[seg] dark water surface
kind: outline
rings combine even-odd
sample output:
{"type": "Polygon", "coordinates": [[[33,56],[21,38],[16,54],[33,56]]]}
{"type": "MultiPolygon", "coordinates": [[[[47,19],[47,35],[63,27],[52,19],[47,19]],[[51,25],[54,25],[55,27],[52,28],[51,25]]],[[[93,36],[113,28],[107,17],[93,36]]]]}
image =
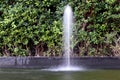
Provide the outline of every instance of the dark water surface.
{"type": "Polygon", "coordinates": [[[120,80],[120,70],[93,70],[77,71],[69,71],[65,72],[63,71],[59,72],[47,71],[43,71],[39,69],[0,69],[0,80],[120,80]]]}

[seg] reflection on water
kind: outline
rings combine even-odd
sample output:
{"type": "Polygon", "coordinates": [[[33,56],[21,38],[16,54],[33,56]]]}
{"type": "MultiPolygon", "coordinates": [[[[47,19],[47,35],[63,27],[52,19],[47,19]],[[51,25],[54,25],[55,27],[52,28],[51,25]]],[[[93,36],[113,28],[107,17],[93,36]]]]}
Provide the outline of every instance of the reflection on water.
{"type": "Polygon", "coordinates": [[[63,80],[61,79],[66,80],[76,80],[75,77],[71,76],[73,74],[69,73],[67,73],[63,75],[62,76],[60,79],[57,80],[63,80]]]}
{"type": "Polygon", "coordinates": [[[58,72],[57,71],[55,72],[51,71],[53,72],[49,71],[42,71],[39,69],[0,69],[0,80],[120,80],[120,70],[97,70],[81,71],[68,71],[70,72],[66,71],[58,72]]]}

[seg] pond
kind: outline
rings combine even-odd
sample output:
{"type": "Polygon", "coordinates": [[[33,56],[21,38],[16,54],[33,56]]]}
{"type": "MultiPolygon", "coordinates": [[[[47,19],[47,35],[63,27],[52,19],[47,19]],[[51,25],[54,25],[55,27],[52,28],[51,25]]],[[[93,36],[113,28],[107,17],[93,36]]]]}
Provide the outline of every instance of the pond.
{"type": "Polygon", "coordinates": [[[120,70],[92,70],[76,71],[58,71],[60,72],[56,71],[45,71],[38,69],[0,69],[0,80],[120,80],[120,70]]]}

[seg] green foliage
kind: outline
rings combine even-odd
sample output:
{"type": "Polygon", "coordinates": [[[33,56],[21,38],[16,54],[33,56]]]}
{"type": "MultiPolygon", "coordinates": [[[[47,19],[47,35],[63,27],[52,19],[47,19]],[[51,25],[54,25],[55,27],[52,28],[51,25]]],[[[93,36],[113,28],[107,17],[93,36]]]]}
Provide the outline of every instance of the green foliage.
{"type": "MultiPolygon", "coordinates": [[[[64,6],[68,4],[72,7],[74,14],[75,19],[74,20],[75,24],[74,25],[74,36],[75,34],[74,42],[74,46],[80,42],[83,42],[84,46],[79,45],[79,47],[86,49],[87,49],[88,56],[89,55],[99,55],[112,55],[106,50],[106,46],[112,46],[114,41],[112,37],[116,37],[115,36],[120,34],[120,8],[120,4],[119,0],[73,0],[41,0],[0,0],[0,53],[3,55],[13,55],[22,56],[31,55],[34,53],[31,51],[35,51],[34,55],[38,54],[37,51],[38,48],[40,52],[48,51],[45,53],[46,55],[50,55],[53,53],[55,55],[62,52],[62,47],[61,49],[62,43],[62,17],[64,9],[64,6]],[[43,45],[44,44],[47,44],[48,49],[43,45]],[[40,44],[41,42],[44,43],[40,44]]],[[[85,55],[84,54],[86,50],[84,50],[81,54],[85,55]]]]}

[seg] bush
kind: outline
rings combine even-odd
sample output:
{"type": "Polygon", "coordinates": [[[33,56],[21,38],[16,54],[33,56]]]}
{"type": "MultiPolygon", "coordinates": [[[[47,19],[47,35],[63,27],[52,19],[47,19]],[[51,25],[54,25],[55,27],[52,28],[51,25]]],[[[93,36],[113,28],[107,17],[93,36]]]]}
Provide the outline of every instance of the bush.
{"type": "Polygon", "coordinates": [[[120,34],[120,24],[119,26],[120,18],[120,14],[119,16],[120,10],[120,6],[119,8],[120,3],[119,0],[111,0],[113,1],[105,0],[100,0],[102,1],[96,0],[86,0],[86,2],[83,0],[74,0],[76,1],[68,0],[69,1],[61,0],[56,1],[52,0],[41,0],[43,1],[37,0],[3,0],[1,1],[0,2],[1,5],[0,10],[0,51],[1,55],[10,56],[26,56],[30,55],[33,56],[37,55],[44,56],[57,56],[61,55],[62,51],[62,21],[62,17],[64,9],[64,6],[68,4],[72,7],[74,14],[75,19],[74,32],[75,37],[74,40],[74,50],[75,48],[78,50],[78,54],[83,55],[87,55],[94,56],[99,55],[97,56],[106,55],[111,56],[112,54],[113,53],[109,53],[111,48],[110,48],[113,44],[113,38],[109,39],[108,35],[112,35],[112,33],[116,33],[111,37],[115,37],[120,34]],[[84,48],[83,52],[80,50],[84,48]],[[81,49],[80,48],[77,47],[81,47],[81,49]]]}

